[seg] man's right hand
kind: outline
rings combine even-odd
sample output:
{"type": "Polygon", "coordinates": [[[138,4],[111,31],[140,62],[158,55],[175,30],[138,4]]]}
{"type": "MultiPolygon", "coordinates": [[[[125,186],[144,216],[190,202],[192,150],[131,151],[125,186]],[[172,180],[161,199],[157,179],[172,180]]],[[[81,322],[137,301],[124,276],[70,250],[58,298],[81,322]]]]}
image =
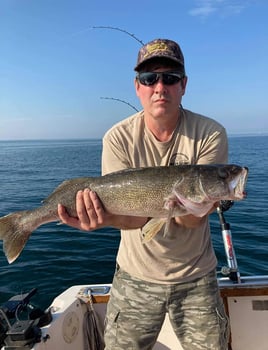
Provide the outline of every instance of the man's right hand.
{"type": "Polygon", "coordinates": [[[97,194],[89,189],[85,189],[84,191],[78,191],[76,197],[76,205],[77,217],[71,217],[68,213],[63,205],[58,204],[58,215],[61,222],[65,224],[80,230],[86,231],[90,231],[109,226],[120,229],[133,229],[140,228],[147,222],[148,218],[120,215],[115,215],[107,213],[104,208],[97,194]]]}
{"type": "Polygon", "coordinates": [[[76,205],[77,217],[71,217],[67,212],[64,206],[58,203],[58,215],[62,223],[70,226],[80,230],[89,231],[97,229],[105,226],[109,226],[108,222],[110,215],[105,212],[101,202],[96,193],[88,189],[83,190],[85,191],[78,191],[76,197],[76,205]]]}

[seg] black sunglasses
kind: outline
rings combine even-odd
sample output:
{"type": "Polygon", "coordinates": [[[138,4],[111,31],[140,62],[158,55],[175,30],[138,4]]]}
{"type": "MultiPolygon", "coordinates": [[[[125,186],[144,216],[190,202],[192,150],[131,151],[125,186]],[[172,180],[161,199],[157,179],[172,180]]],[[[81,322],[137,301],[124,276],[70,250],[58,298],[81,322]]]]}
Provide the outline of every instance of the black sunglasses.
{"type": "Polygon", "coordinates": [[[161,78],[162,83],[166,85],[173,85],[178,83],[184,76],[181,72],[140,72],[142,73],[138,73],[136,77],[139,82],[143,85],[150,86],[155,84],[161,78]]]}

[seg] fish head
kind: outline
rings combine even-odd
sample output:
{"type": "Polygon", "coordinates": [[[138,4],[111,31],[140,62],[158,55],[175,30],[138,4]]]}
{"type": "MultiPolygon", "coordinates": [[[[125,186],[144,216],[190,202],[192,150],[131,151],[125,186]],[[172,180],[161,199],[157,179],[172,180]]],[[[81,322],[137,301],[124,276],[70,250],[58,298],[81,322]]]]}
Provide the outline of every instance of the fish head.
{"type": "Polygon", "coordinates": [[[246,198],[246,193],[245,188],[247,180],[248,174],[248,168],[233,164],[229,164],[225,165],[215,165],[208,171],[200,172],[200,192],[203,191],[204,195],[210,200],[240,200],[246,198]]]}
{"type": "Polygon", "coordinates": [[[177,204],[184,207],[186,212],[199,216],[204,215],[213,204],[221,200],[240,200],[246,197],[245,187],[248,174],[248,168],[232,164],[223,165],[197,165],[192,167],[188,167],[185,173],[175,185],[174,184],[173,193],[176,198],[177,204]]]}

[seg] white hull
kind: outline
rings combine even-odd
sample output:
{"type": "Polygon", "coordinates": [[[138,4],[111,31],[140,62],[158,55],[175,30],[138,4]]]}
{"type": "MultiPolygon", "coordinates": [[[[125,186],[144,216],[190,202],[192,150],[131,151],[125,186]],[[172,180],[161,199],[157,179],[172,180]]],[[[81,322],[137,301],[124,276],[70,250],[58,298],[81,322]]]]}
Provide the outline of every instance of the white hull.
{"type": "MultiPolygon", "coordinates": [[[[268,350],[268,336],[267,332],[268,318],[268,276],[243,277],[241,283],[234,283],[227,278],[219,279],[219,283],[226,310],[230,318],[231,330],[230,349],[235,350],[268,350]]],[[[42,333],[41,342],[35,344],[31,349],[40,350],[82,350],[84,338],[83,331],[83,324],[84,314],[88,307],[76,297],[79,292],[88,288],[94,290],[94,286],[79,285],[71,287],[54,299],[51,308],[53,319],[49,324],[41,329],[42,333]]],[[[156,350],[178,350],[182,349],[171,327],[168,317],[167,316],[156,344],[153,349],[156,350]]],[[[109,293],[93,295],[94,309],[103,323],[105,315],[107,302],[109,298],[109,293]]],[[[97,285],[97,287],[108,286],[110,285],[97,285]]]]}

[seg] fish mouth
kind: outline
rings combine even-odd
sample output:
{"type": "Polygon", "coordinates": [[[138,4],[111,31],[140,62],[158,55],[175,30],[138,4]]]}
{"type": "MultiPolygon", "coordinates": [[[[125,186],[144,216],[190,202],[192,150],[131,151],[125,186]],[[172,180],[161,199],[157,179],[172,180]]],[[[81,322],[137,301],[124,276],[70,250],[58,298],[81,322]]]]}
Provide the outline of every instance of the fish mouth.
{"type": "Polygon", "coordinates": [[[233,194],[234,199],[242,199],[246,197],[247,195],[246,191],[245,190],[245,185],[247,181],[248,173],[248,169],[249,168],[245,167],[241,169],[243,170],[229,183],[230,192],[233,194]]]}

